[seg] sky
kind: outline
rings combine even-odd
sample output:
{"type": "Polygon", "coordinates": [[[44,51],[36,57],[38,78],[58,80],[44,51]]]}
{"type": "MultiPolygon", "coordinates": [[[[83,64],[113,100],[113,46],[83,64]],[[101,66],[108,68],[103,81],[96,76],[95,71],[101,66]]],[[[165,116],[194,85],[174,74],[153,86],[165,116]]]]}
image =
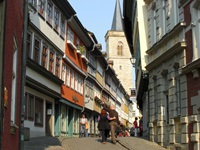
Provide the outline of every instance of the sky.
{"type": "MultiPolygon", "coordinates": [[[[117,0],[68,0],[68,1],[76,12],[77,16],[84,27],[89,31],[93,32],[98,42],[98,43],[102,44],[102,50],[105,51],[106,49],[106,45],[104,37],[106,35],[107,31],[111,29],[114,12],[116,1],[117,0]]],[[[123,6],[122,4],[123,0],[120,0],[121,11],[123,6]]]]}

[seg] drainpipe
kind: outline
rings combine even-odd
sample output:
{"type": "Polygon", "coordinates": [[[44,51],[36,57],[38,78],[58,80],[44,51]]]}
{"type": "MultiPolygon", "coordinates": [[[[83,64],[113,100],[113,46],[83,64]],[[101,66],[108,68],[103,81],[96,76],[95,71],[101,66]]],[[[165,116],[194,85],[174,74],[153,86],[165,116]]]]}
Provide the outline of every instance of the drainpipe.
{"type": "MultiPolygon", "coordinates": [[[[4,46],[5,40],[4,36],[5,34],[6,18],[5,16],[7,15],[4,15],[2,21],[3,19],[4,24],[2,24],[2,25],[4,29],[2,31],[0,36],[3,37],[2,42],[2,51],[0,55],[1,56],[0,61],[1,59],[1,64],[0,66],[2,70],[1,71],[0,83],[1,83],[0,87],[1,85],[0,90],[1,90],[0,93],[1,97],[0,95],[1,100],[0,105],[0,149],[2,149],[2,141],[3,129],[3,125],[4,111],[4,107],[3,103],[4,97],[4,76],[3,72],[4,68],[4,54],[5,44],[4,46]]],[[[1,2],[3,3],[3,14],[6,14],[6,1],[1,2]]]]}
{"type": "Polygon", "coordinates": [[[147,129],[148,133],[148,138],[150,141],[150,130],[149,126],[150,120],[150,100],[149,95],[150,97],[149,89],[147,92],[148,97],[147,95],[148,107],[148,122],[147,127],[148,131],[147,129]]]}
{"type": "Polygon", "coordinates": [[[20,119],[21,123],[19,129],[20,133],[19,134],[20,143],[19,141],[19,149],[23,150],[24,148],[24,111],[25,95],[25,91],[24,89],[25,85],[26,69],[26,61],[27,55],[26,48],[27,36],[28,20],[28,1],[26,0],[24,0],[24,16],[23,31],[23,35],[22,52],[22,62],[21,79],[21,91],[20,98],[21,96],[20,100],[21,98],[20,105],[20,113],[21,117],[20,115],[21,121],[20,119]]]}

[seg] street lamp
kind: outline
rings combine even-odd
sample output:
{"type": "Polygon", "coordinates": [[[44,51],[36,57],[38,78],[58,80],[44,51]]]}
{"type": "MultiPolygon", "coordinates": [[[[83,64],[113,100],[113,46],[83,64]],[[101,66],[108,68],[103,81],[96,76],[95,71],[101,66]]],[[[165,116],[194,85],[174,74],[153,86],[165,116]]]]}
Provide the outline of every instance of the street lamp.
{"type": "Polygon", "coordinates": [[[132,57],[131,56],[130,60],[133,67],[135,67],[135,65],[136,59],[132,57]]]}

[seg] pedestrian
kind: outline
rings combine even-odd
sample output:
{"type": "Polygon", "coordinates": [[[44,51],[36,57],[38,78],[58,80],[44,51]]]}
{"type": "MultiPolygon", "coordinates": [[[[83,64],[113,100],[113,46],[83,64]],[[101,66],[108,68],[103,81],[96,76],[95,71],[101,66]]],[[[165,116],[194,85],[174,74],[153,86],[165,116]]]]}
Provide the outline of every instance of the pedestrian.
{"type": "Polygon", "coordinates": [[[138,123],[137,122],[138,118],[136,117],[135,116],[135,121],[133,122],[134,128],[134,132],[135,134],[133,135],[137,137],[138,127],[138,123]]]}
{"type": "Polygon", "coordinates": [[[84,137],[88,137],[88,132],[86,128],[86,124],[88,124],[88,121],[86,117],[85,119],[85,114],[82,114],[82,117],[80,119],[80,136],[81,138],[83,133],[84,135],[84,137]]]}
{"type": "Polygon", "coordinates": [[[104,104],[103,107],[109,114],[110,118],[114,118],[111,120],[110,119],[111,133],[111,139],[113,144],[116,144],[116,137],[115,132],[117,127],[120,123],[118,116],[118,114],[116,110],[115,111],[115,106],[114,105],[110,105],[110,107],[107,107],[104,103],[103,101],[102,104],[104,104]]]}
{"type": "Polygon", "coordinates": [[[99,121],[98,126],[98,128],[101,133],[102,141],[103,144],[105,144],[109,134],[109,132],[111,128],[109,122],[110,118],[105,109],[103,109],[102,108],[101,113],[98,117],[98,123],[99,121]]]}
{"type": "Polygon", "coordinates": [[[143,117],[141,117],[139,121],[139,134],[141,138],[143,135],[143,117]]]}

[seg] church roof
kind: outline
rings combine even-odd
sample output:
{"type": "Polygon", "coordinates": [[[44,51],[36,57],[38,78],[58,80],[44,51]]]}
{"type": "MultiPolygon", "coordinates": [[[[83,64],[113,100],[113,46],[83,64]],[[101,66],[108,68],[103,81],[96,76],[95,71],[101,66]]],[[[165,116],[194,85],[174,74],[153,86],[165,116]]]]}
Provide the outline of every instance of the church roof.
{"type": "Polygon", "coordinates": [[[119,0],[116,0],[115,10],[114,13],[112,25],[111,30],[118,31],[123,31],[123,24],[122,15],[121,11],[120,4],[119,0]]]}

